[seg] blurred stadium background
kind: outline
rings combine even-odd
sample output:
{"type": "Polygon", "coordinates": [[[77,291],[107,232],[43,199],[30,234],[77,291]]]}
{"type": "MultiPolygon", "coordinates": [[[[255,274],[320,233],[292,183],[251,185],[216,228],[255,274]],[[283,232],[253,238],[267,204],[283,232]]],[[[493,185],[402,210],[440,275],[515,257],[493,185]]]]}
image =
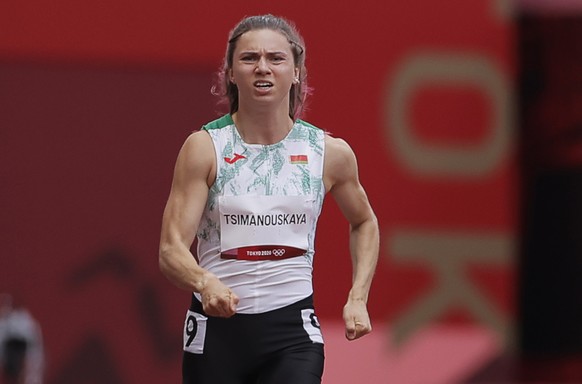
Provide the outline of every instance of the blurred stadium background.
{"type": "Polygon", "coordinates": [[[214,1],[154,0],[78,1],[6,0],[0,3],[0,124],[1,220],[0,291],[18,296],[42,326],[46,360],[46,384],[179,383],[181,328],[190,295],[175,288],[158,272],[157,255],[160,222],[178,150],[188,134],[224,111],[210,94],[230,28],[247,14],[273,13],[295,21],[307,43],[308,80],[314,90],[305,119],[350,142],[358,157],[361,178],[381,223],[381,257],[370,300],[375,333],[353,344],[344,340],[340,313],[351,281],[346,228],[332,199],[326,201],[318,234],[315,273],[316,302],[327,344],[325,383],[413,384],[582,382],[582,2],[574,0],[320,1],[214,1]]]}

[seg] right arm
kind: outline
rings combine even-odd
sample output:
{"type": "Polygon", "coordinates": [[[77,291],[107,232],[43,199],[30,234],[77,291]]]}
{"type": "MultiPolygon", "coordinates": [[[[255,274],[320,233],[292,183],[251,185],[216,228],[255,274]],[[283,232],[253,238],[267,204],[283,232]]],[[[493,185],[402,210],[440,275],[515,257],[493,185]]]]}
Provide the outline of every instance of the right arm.
{"type": "Polygon", "coordinates": [[[226,317],[232,316],[236,312],[237,296],[213,274],[200,267],[190,251],[208,197],[209,187],[213,182],[216,174],[213,145],[207,132],[201,131],[192,134],[186,141],[181,149],[176,162],[171,190],[163,215],[159,254],[159,264],[161,272],[173,283],[180,288],[201,294],[203,308],[208,315],[226,317]]]}

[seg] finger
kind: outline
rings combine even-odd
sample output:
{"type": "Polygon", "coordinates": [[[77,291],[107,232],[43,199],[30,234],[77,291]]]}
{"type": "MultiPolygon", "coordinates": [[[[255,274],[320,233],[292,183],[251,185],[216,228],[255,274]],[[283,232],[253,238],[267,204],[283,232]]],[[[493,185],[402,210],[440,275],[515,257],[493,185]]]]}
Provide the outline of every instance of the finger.
{"type": "Polygon", "coordinates": [[[207,299],[206,304],[203,309],[207,315],[215,317],[229,317],[233,314],[230,313],[229,302],[228,298],[219,297],[214,295],[207,299]]]}
{"type": "Polygon", "coordinates": [[[229,317],[231,316],[230,309],[230,298],[228,294],[220,297],[217,308],[220,313],[221,318],[222,317],[229,317]]]}
{"type": "Polygon", "coordinates": [[[232,291],[228,291],[221,299],[221,313],[223,317],[229,317],[233,316],[236,312],[236,305],[239,299],[232,291]]]}
{"type": "Polygon", "coordinates": [[[354,340],[356,337],[356,322],[352,319],[347,321],[346,320],[345,335],[348,340],[354,340]]]}
{"type": "Polygon", "coordinates": [[[219,312],[217,308],[218,301],[216,297],[215,296],[211,296],[211,297],[205,299],[203,305],[203,310],[207,315],[212,316],[219,316],[219,312]]]}
{"type": "Polygon", "coordinates": [[[231,293],[230,300],[230,309],[233,314],[236,313],[236,308],[239,302],[239,299],[237,295],[233,293],[231,293]]]}
{"type": "Polygon", "coordinates": [[[356,338],[359,338],[371,332],[371,326],[370,324],[366,322],[366,323],[356,321],[355,323],[356,331],[356,338]]]}

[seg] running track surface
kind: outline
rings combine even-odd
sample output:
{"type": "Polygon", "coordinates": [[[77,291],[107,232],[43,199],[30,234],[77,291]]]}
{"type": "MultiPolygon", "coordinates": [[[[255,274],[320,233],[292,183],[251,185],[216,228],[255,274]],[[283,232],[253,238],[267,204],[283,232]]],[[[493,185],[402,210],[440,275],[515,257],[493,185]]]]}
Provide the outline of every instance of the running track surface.
{"type": "Polygon", "coordinates": [[[326,347],[326,364],[323,381],[324,384],[364,383],[371,384],[404,383],[409,384],[449,384],[462,382],[497,356],[500,352],[500,347],[495,334],[490,330],[476,326],[432,326],[418,332],[402,345],[396,346],[392,341],[390,327],[386,324],[375,324],[372,333],[356,341],[350,342],[345,339],[343,325],[339,323],[322,323],[326,347]]]}

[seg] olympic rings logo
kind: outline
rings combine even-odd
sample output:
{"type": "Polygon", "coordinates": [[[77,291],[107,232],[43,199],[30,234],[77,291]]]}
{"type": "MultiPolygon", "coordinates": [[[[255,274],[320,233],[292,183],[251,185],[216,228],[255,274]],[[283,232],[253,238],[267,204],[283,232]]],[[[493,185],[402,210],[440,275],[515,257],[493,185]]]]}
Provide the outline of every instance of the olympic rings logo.
{"type": "Polygon", "coordinates": [[[274,256],[278,257],[282,257],[285,253],[285,249],[275,249],[272,251],[274,256]]]}

